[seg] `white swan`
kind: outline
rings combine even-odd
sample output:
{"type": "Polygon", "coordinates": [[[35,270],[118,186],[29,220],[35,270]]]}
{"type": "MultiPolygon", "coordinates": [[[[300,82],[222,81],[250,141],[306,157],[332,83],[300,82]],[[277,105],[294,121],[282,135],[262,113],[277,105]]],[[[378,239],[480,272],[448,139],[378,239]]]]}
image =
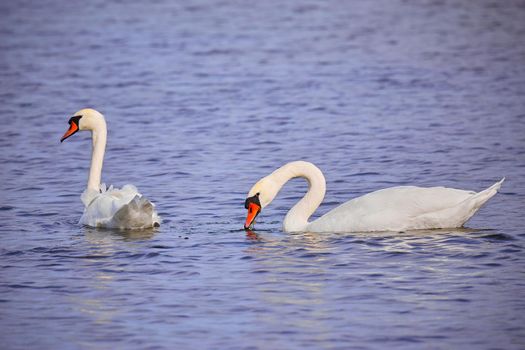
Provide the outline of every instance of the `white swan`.
{"type": "Polygon", "coordinates": [[[260,180],[249,191],[245,204],[248,214],[244,225],[245,229],[251,228],[256,217],[263,208],[270,204],[284,184],[294,177],[304,177],[309,185],[308,193],[287,213],[283,223],[283,231],[288,232],[357,232],[380,231],[398,231],[422,229],[449,228],[461,227],[484,204],[497,193],[504,179],[481,192],[468,191],[442,187],[425,188],[410,186],[404,186],[382,189],[351,200],[339,206],[312,222],[308,222],[308,218],[313,214],[323,200],[326,188],[325,179],[321,171],[311,163],[303,161],[297,161],[286,164],[260,180]]]}
{"type": "Polygon", "coordinates": [[[160,219],[155,209],[154,204],[141,195],[133,185],[125,185],[120,190],[100,183],[106,143],[107,131],[104,115],[93,109],[82,109],[69,119],[69,130],[61,137],[61,142],[79,131],[87,130],[92,132],[92,140],[93,144],[91,164],[87,187],[80,197],[86,208],[80,220],[82,224],[93,227],[105,227],[110,228],[133,229],[156,227],[160,225],[160,219]]]}

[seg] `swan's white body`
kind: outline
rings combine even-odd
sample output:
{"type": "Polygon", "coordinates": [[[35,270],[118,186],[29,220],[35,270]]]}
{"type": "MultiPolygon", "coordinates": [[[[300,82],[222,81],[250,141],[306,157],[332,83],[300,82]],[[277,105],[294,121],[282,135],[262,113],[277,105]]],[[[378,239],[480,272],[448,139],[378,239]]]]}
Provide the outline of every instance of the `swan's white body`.
{"type": "Polygon", "coordinates": [[[160,224],[160,219],[155,209],[154,204],[139,193],[135,186],[129,184],[125,185],[120,189],[110,186],[107,190],[105,184],[101,184],[98,192],[92,189],[86,189],[81,196],[82,201],[85,206],[84,212],[79,223],[93,227],[115,228],[126,229],[138,229],[154,227],[160,224]]]}
{"type": "Polygon", "coordinates": [[[77,112],[74,118],[78,118],[75,125],[77,129],[72,131],[73,124],[62,140],[72,135],[78,130],[88,130],[92,132],[93,150],[87,188],[81,195],[81,199],[85,206],[84,212],[80,220],[81,224],[93,227],[98,227],[128,229],[137,229],[153,227],[160,225],[160,219],[153,204],[139,193],[135,186],[127,184],[120,189],[111,187],[107,189],[105,184],[100,183],[107,136],[107,130],[104,115],[92,109],[84,109],[77,112]]]}
{"type": "Polygon", "coordinates": [[[395,187],[379,190],[351,200],[339,206],[312,222],[308,222],[308,218],[314,213],[324,198],[326,186],[323,174],[315,165],[302,161],[297,161],[286,164],[255,184],[247,195],[250,197],[258,193],[262,209],[269,204],[275,197],[283,185],[292,178],[303,177],[308,181],[309,189],[305,196],[287,213],[283,225],[284,232],[348,232],[393,231],[461,227],[484,204],[497,193],[504,179],[481,192],[468,191],[442,187],[423,188],[412,186],[405,186],[395,187]]]}

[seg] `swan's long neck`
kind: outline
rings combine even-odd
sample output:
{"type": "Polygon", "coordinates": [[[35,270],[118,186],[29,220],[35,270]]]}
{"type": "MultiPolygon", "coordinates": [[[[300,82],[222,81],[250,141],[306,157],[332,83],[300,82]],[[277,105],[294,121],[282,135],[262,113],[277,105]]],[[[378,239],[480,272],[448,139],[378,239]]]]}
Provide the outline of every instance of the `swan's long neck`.
{"type": "Polygon", "coordinates": [[[101,174],[102,170],[105,151],[107,135],[106,121],[102,120],[97,122],[96,126],[92,129],[92,156],[90,169],[87,187],[94,190],[98,192],[100,187],[101,179],[101,174]]]}
{"type": "Polygon", "coordinates": [[[288,211],[283,223],[283,229],[287,232],[295,232],[304,231],[307,227],[309,218],[319,206],[324,198],[326,190],[326,181],[321,171],[314,165],[310,163],[302,161],[298,161],[289,163],[273,172],[274,179],[279,188],[283,186],[289,180],[296,177],[301,177],[307,180],[309,187],[305,196],[288,211]]]}

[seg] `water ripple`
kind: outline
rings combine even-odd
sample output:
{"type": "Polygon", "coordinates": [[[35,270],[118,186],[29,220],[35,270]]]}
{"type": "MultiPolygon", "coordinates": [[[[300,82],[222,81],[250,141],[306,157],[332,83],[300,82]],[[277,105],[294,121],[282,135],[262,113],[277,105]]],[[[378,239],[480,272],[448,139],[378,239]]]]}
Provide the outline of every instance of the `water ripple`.
{"type": "Polygon", "coordinates": [[[0,288],[2,344],[6,349],[98,348],[319,349],[521,348],[524,341],[524,266],[525,136],[524,6],[521,0],[460,2],[380,0],[376,2],[305,1],[215,2],[205,0],[193,3],[160,0],[152,2],[69,2],[45,0],[1,2],[0,117],[0,235],[2,239],[0,288]],[[385,187],[401,185],[442,186],[479,190],[506,175],[502,191],[467,224],[473,229],[341,234],[288,234],[281,232],[282,218],[308,187],[304,181],[290,181],[261,216],[256,233],[242,230],[245,194],[254,182],[285,162],[298,159],[311,160],[325,172],[328,190],[319,215],[349,199],[385,187]],[[120,186],[131,182],[156,203],[164,223],[159,229],[138,231],[101,230],[78,226],[90,155],[90,137],[81,133],[62,145],[59,141],[71,113],[87,105],[101,110],[107,117],[109,133],[103,180],[120,186]]]}

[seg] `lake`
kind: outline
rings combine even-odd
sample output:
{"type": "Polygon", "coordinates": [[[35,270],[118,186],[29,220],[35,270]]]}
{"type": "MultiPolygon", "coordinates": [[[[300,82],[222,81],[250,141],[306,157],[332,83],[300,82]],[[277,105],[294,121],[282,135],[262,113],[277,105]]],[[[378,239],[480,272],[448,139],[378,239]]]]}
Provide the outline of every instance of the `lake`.
{"type": "Polygon", "coordinates": [[[42,1],[1,2],[0,7],[0,268],[0,341],[3,349],[521,349],[525,348],[525,105],[525,3],[521,1],[259,1],[42,1]],[[316,216],[352,198],[382,188],[400,185],[443,186],[479,191],[506,176],[502,190],[461,229],[395,233],[287,234],[280,227],[287,211],[308,189],[305,180],[292,180],[258,218],[255,232],[244,232],[244,200],[252,184],[275,169],[292,160],[307,160],[319,166],[327,180],[327,195],[316,216]],[[130,182],[156,204],[164,223],[155,230],[127,231],[93,229],[77,224],[84,208],[79,198],[86,185],[91,145],[89,133],[80,133],[60,144],[69,117],[80,108],[93,107],[105,114],[109,131],[102,181],[120,187],[130,182]]]}

